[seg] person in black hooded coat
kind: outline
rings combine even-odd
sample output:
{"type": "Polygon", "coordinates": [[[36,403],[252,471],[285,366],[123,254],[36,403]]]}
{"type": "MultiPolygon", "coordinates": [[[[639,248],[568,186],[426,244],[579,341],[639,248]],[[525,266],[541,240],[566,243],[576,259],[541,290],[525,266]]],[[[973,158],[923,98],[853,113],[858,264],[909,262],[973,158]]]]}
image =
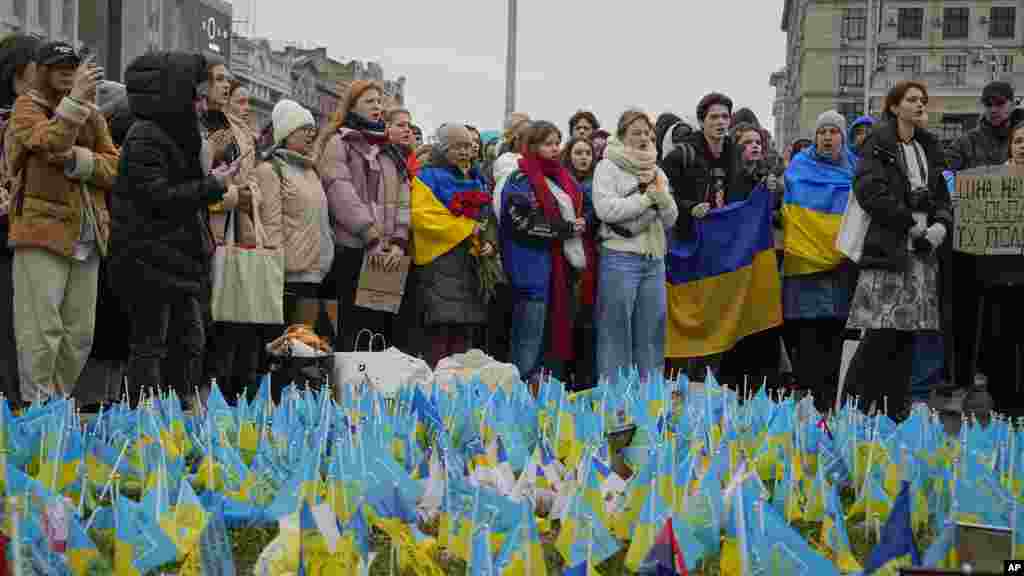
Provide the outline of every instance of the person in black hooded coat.
{"type": "Polygon", "coordinates": [[[198,84],[206,79],[206,62],[202,56],[171,52],[147,54],[136,59],[125,72],[130,108],[136,120],[123,141],[119,177],[113,191],[111,246],[111,270],[125,304],[131,309],[129,393],[134,404],[144,386],[166,389],[171,382],[183,400],[201,384],[203,350],[205,345],[204,310],[209,304],[209,282],[214,244],[208,222],[208,206],[221,200],[226,192],[224,181],[237,166],[230,165],[212,172],[205,165],[205,157],[195,106],[198,84]],[[181,367],[182,374],[161,374],[162,361],[169,360],[165,365],[181,367]],[[176,325],[182,334],[169,334],[176,325]]]}

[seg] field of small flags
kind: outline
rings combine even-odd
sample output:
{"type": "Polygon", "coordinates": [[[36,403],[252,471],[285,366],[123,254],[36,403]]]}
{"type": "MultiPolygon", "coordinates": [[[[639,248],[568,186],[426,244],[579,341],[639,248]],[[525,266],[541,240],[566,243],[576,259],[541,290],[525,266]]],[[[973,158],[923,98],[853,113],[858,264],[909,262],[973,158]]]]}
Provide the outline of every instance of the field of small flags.
{"type": "MultiPolygon", "coordinates": [[[[895,574],[893,566],[959,567],[952,520],[1016,528],[1024,473],[1021,428],[997,417],[987,425],[965,421],[958,438],[946,434],[937,415],[920,408],[901,424],[848,407],[823,418],[808,400],[771,396],[763,390],[743,397],[712,382],[693,392],[685,380],[644,384],[632,373],[585,392],[571,395],[554,379],[541,385],[536,399],[524,385],[491,388],[474,378],[445,391],[436,382],[402,389],[397,398],[384,398],[367,387],[345,387],[337,393],[287,387],[275,405],[266,379],[252,403],[242,398],[232,407],[215,387],[203,408],[187,415],[175,395],[148,398],[136,410],[118,404],[84,423],[70,399],[32,405],[19,415],[0,402],[0,463],[4,498],[2,528],[9,575],[419,574],[423,575],[664,574],[895,574]]],[[[1024,540],[1014,533],[1015,550],[1024,557],[1024,540]]]]}

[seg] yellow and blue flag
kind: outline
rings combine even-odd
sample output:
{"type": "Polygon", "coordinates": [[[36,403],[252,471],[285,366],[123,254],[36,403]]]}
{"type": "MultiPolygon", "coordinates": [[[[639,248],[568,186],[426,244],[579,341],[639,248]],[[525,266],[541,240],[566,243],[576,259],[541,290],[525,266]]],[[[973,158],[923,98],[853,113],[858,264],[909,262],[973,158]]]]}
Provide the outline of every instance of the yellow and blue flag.
{"type": "Polygon", "coordinates": [[[835,247],[842,217],[847,205],[854,175],[853,169],[844,150],[844,158],[837,164],[816,160],[814,147],[793,158],[785,173],[785,191],[782,208],[783,224],[783,246],[785,254],[783,270],[785,276],[796,276],[828,271],[838,266],[843,256],[835,247]]]}
{"type": "Polygon", "coordinates": [[[667,271],[668,321],[666,336],[666,356],[672,358],[701,357],[730,350],[740,338],[782,325],[781,288],[774,245],[774,235],[772,223],[772,196],[764,186],[758,186],[751,194],[749,199],[713,211],[696,225],[693,239],[673,242],[666,260],[667,271]]]}
{"type": "Polygon", "coordinates": [[[873,550],[864,567],[865,576],[873,574],[896,574],[899,567],[920,566],[920,559],[911,528],[911,509],[910,482],[904,482],[902,488],[893,505],[887,521],[882,530],[880,541],[873,550]]]}
{"type": "MultiPolygon", "coordinates": [[[[413,179],[410,192],[412,209],[411,218],[414,251],[413,255],[414,263],[418,265],[424,265],[447,253],[473,234],[476,224],[473,219],[454,215],[442,201],[437,194],[445,195],[445,191],[439,181],[439,169],[422,172],[419,177],[413,179]]],[[[461,181],[456,181],[465,186],[479,186],[473,180],[461,181]]],[[[449,198],[455,191],[448,191],[449,198]]]]}

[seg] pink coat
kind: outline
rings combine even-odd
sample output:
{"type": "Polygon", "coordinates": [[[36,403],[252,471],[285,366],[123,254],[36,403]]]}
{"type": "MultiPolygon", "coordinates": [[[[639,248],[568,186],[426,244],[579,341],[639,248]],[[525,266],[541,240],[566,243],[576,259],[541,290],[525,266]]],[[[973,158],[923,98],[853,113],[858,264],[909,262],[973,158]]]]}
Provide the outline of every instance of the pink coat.
{"type": "Polygon", "coordinates": [[[378,147],[370,144],[360,132],[346,128],[342,128],[328,140],[319,162],[319,169],[331,212],[335,220],[335,232],[338,246],[362,249],[375,238],[399,244],[408,251],[409,229],[411,210],[409,182],[402,178],[398,168],[389,156],[380,152],[378,147]]]}

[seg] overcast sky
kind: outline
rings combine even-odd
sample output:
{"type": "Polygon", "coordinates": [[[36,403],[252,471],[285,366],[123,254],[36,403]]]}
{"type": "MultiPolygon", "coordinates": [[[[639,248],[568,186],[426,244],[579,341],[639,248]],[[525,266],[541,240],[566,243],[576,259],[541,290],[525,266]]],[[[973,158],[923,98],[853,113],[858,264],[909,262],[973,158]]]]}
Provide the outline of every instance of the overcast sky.
{"type": "MultiPolygon", "coordinates": [[[[714,90],[727,92],[738,107],[751,107],[765,127],[772,129],[771,107],[775,89],[769,86],[769,74],[785,65],[785,34],[779,29],[784,0],[625,0],[518,0],[519,32],[517,109],[529,113],[535,119],[549,119],[564,128],[571,114],[582,107],[594,111],[603,125],[613,130],[619,114],[628,106],[640,106],[654,116],[665,111],[694,116],[696,103],[704,93],[714,90]]],[[[506,38],[506,0],[232,0],[236,20],[245,18],[251,1],[254,6],[254,35],[280,40],[304,41],[327,46],[332,58],[380,61],[388,78],[407,76],[406,99],[416,122],[429,131],[445,121],[472,123],[484,130],[500,128],[503,117],[506,38]]]]}

